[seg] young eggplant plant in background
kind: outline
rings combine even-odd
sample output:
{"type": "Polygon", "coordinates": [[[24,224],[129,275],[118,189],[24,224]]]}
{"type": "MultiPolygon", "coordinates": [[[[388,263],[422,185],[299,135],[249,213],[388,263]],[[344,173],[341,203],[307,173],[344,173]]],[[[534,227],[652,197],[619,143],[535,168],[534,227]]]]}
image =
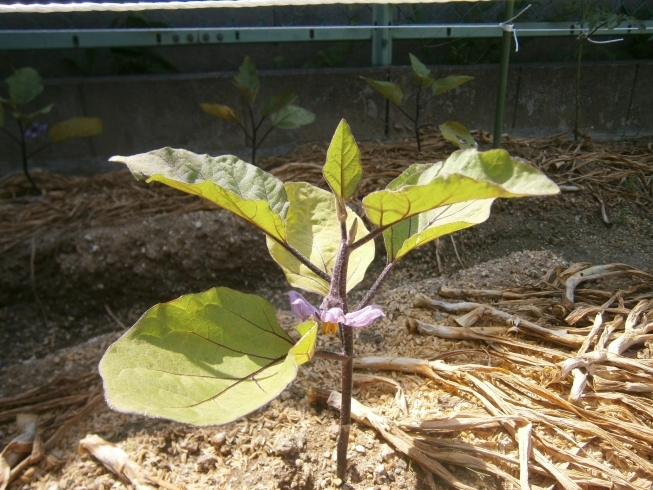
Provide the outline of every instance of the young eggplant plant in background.
{"type": "Polygon", "coordinates": [[[200,103],[201,109],[208,114],[238,125],[245,135],[247,143],[251,145],[251,163],[256,166],[256,154],[257,150],[273,129],[291,130],[312,123],[316,116],[308,110],[293,104],[298,97],[292,93],[280,93],[272,97],[260,110],[259,117],[255,116],[254,103],[259,91],[260,83],[257,70],[250,57],[246,56],[233,83],[240,93],[244,102],[246,115],[242,116],[231,106],[214,103],[200,103]],[[269,120],[267,127],[263,133],[265,120],[269,120]]]}
{"type": "Polygon", "coordinates": [[[74,117],[55,124],[48,131],[46,123],[38,123],[35,119],[50,112],[55,104],[49,104],[32,112],[23,112],[20,107],[32,101],[44,90],[41,79],[37,71],[32,68],[26,67],[17,70],[5,80],[8,86],[8,98],[0,97],[0,129],[16,144],[20,147],[24,174],[34,190],[41,193],[41,191],[30,175],[28,167],[28,160],[37,153],[53,144],[75,138],[94,136],[102,132],[102,122],[100,118],[84,117],[74,117]],[[18,130],[17,134],[5,128],[6,122],[5,109],[15,119],[18,130]],[[28,142],[46,139],[41,145],[28,153],[28,142]],[[47,131],[47,138],[43,137],[47,131]]]}
{"type": "MultiPolygon", "coordinates": [[[[474,79],[473,77],[465,76],[450,76],[436,80],[430,76],[430,70],[414,55],[410,54],[413,77],[418,86],[415,98],[415,109],[412,115],[401,107],[405,92],[396,84],[388,81],[378,81],[368,77],[361,77],[375,90],[382,95],[391,103],[406,117],[412,122],[416,139],[418,152],[421,152],[421,141],[419,131],[430,124],[420,124],[422,113],[436,96],[451,90],[474,79]]],[[[439,126],[441,132],[444,138],[452,143],[460,149],[474,148],[478,147],[467,128],[462,124],[452,121],[448,121],[439,126]]]]}
{"type": "Polygon", "coordinates": [[[342,363],[342,402],[339,438],[337,444],[337,476],[345,480],[350,423],[355,329],[366,327],[384,314],[379,306],[370,304],[386,277],[401,259],[412,250],[443,235],[481,223],[488,218],[494,198],[550,195],[559,192],[558,187],[538,170],[498,149],[482,153],[474,149],[456,151],[444,162],[411,165],[384,189],[365,196],[362,202],[371,230],[347,203],[354,195],[362,174],[359,149],[345,120],[338,125],[329,147],[322,172],[331,192],[303,182],[282,182],[274,176],[233,156],[210,157],[179,149],[167,148],[129,157],[114,157],[110,160],[126,164],[137,179],[146,178],[204,198],[246,220],[267,235],[267,248],[293,287],[316,293],[323,298],[321,304],[313,306],[296,291],[289,292],[290,309],[302,320],[296,328],[300,338],[297,342],[278,325],[273,307],[263,298],[219,287],[154,306],[104,354],[99,367],[108,404],[116,410],[175,420],[200,426],[224,424],[250,413],[278,396],[297,375],[298,367],[314,358],[325,358],[342,363]],[[346,294],[361,281],[375,254],[374,239],[384,237],[388,263],[360,303],[351,307],[346,294]],[[315,350],[319,324],[324,334],[339,333],[342,349],[336,352],[315,350]]]}

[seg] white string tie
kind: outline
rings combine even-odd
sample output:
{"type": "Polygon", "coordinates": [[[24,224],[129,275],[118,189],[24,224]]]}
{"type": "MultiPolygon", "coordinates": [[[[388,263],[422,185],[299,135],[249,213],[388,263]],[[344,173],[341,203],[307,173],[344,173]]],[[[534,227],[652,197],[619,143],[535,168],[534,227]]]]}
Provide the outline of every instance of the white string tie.
{"type": "Polygon", "coordinates": [[[528,4],[528,5],[511,18],[499,24],[499,27],[505,32],[512,32],[515,42],[515,52],[519,52],[519,43],[517,33],[517,29],[515,29],[513,21],[523,14],[527,10],[531,7],[532,4],[528,4]]]}

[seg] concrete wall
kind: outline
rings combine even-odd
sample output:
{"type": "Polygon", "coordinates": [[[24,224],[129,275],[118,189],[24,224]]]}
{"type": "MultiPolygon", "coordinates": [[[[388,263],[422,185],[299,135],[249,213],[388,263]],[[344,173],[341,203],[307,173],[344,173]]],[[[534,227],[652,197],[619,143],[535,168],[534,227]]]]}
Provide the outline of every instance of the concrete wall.
{"type": "MultiPolygon", "coordinates": [[[[100,136],[54,145],[35,156],[31,165],[61,172],[92,173],[116,168],[106,160],[113,155],[130,155],[167,146],[185,148],[198,153],[248,155],[242,134],[236,126],[203,113],[197,105],[201,102],[219,102],[242,108],[238,94],[232,84],[233,73],[193,75],[137,76],[45,80],[45,92],[37,100],[34,109],[53,101],[56,106],[46,120],[50,123],[77,115],[98,116],[104,120],[104,131],[100,136]]],[[[385,100],[360,79],[361,74],[379,80],[391,79],[405,87],[405,108],[412,111],[414,91],[409,68],[386,69],[329,69],[262,72],[260,101],[264,102],[274,93],[291,91],[299,95],[298,103],[316,113],[315,123],[293,131],[273,131],[264,144],[263,154],[283,152],[300,143],[329,140],[339,120],[345,117],[358,140],[385,139],[385,100]]],[[[653,73],[653,62],[625,63],[584,64],[582,71],[582,101],[581,124],[594,138],[605,139],[653,135],[653,92],[649,89],[653,73]]],[[[518,136],[540,136],[567,131],[573,124],[575,69],[574,64],[513,64],[510,69],[503,132],[518,136]]],[[[453,74],[474,76],[475,80],[437,98],[430,104],[423,120],[437,125],[447,120],[459,121],[471,129],[493,130],[499,71],[498,65],[433,67],[431,72],[438,78],[453,74]]],[[[0,133],[0,175],[20,170],[20,152],[7,136],[0,133]]],[[[409,121],[391,105],[388,112],[388,139],[410,136],[409,121]]],[[[8,120],[5,129],[13,130],[13,121],[8,120]]]]}

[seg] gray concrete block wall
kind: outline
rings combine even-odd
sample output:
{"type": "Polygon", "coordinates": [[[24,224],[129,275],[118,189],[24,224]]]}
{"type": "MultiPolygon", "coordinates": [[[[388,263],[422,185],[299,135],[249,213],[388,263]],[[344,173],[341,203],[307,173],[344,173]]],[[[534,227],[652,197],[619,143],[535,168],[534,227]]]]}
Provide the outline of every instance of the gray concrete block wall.
{"type": "MultiPolygon", "coordinates": [[[[250,159],[243,135],[235,125],[209,116],[200,110],[199,102],[216,102],[232,105],[242,111],[242,103],[232,83],[233,72],[197,75],[131,76],[94,79],[72,79],[46,80],[44,93],[34,103],[35,108],[54,101],[56,107],[46,119],[50,124],[68,117],[83,115],[102,117],[105,130],[100,136],[53,145],[36,156],[30,165],[63,172],[90,173],[117,168],[106,161],[112,155],[130,155],[168,146],[214,155],[233,153],[250,159]]],[[[261,72],[260,105],[275,93],[292,91],[299,96],[298,103],[317,114],[315,123],[292,131],[273,131],[262,147],[262,154],[283,152],[298,144],[313,141],[328,141],[341,118],[347,118],[358,140],[385,139],[385,100],[360,79],[360,75],[398,82],[405,88],[405,106],[411,109],[415,90],[409,67],[388,69],[328,69],[261,72]]],[[[589,134],[600,139],[653,135],[653,94],[650,88],[653,62],[635,63],[583,64],[581,83],[581,127],[592,127],[589,134]]],[[[573,126],[575,64],[523,64],[510,67],[503,131],[516,136],[540,136],[567,131],[573,126]]],[[[475,80],[438,97],[429,105],[423,119],[436,126],[447,120],[455,120],[472,129],[493,130],[499,72],[498,65],[432,66],[432,73],[437,79],[452,74],[475,76],[475,80]]],[[[6,136],[0,134],[0,175],[20,170],[20,153],[6,136]]],[[[410,137],[413,132],[405,127],[411,123],[390,104],[388,114],[389,139],[410,137]]],[[[12,121],[7,121],[7,128],[12,130],[12,121]]]]}

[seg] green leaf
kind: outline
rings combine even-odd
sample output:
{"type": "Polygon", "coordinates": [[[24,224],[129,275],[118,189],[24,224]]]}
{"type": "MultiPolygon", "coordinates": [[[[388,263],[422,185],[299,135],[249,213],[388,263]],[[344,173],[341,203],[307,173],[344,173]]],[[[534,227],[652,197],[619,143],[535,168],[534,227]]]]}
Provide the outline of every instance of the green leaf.
{"type": "Polygon", "coordinates": [[[283,221],[288,204],[286,192],[281,181],[270,174],[233,156],[211,157],[207,155],[198,155],[186,150],[166,148],[130,157],[115,156],[109,160],[126,164],[137,178],[147,177],[151,181],[158,181],[177,189],[200,196],[233,213],[249,222],[273,238],[282,242],[285,238],[285,226],[283,221]]]}
{"type": "Polygon", "coordinates": [[[436,80],[432,86],[432,91],[434,96],[438,95],[451,90],[457,87],[474,79],[474,77],[466,76],[448,76],[448,77],[436,80]]]}
{"type": "Polygon", "coordinates": [[[0,103],[0,127],[4,127],[5,122],[4,111],[4,105],[0,103]]]}
{"type": "Polygon", "coordinates": [[[463,125],[454,121],[448,121],[439,126],[441,133],[445,140],[449,141],[460,149],[468,149],[473,148],[474,150],[478,146],[468,129],[463,125]]]}
{"type": "Polygon", "coordinates": [[[393,187],[372,193],[363,199],[363,205],[371,222],[380,227],[386,227],[438,207],[476,199],[486,199],[500,197],[518,197],[555,194],[559,192],[558,186],[537,169],[510,156],[506,151],[498,149],[481,153],[473,149],[455,151],[445,162],[433,164],[427,168],[419,167],[420,171],[410,168],[410,178],[397,178],[404,183],[400,188],[393,187]]]}
{"type": "Polygon", "coordinates": [[[399,259],[414,249],[440,237],[485,221],[490,215],[491,204],[495,199],[478,199],[439,207],[400,222],[390,228],[384,232],[384,240],[389,261],[399,259]]]}
{"type": "Polygon", "coordinates": [[[261,112],[261,115],[264,117],[268,116],[285,108],[294,102],[297,98],[296,94],[290,93],[281,93],[272,97],[265,106],[261,112]]]}
{"type": "Polygon", "coordinates": [[[219,104],[215,103],[200,103],[201,109],[206,113],[230,122],[239,122],[239,118],[236,110],[229,106],[219,104]]]}
{"type": "Polygon", "coordinates": [[[187,295],[173,301],[153,307],[144,314],[135,325],[107,350],[99,365],[108,404],[118,411],[165,418],[196,425],[214,425],[228,423],[257,409],[279,395],[296,376],[297,366],[312,357],[317,331],[316,321],[300,325],[305,334],[296,345],[278,324],[273,307],[265,299],[224,288],[215,288],[203,293],[187,295]]]}
{"type": "Polygon", "coordinates": [[[21,121],[24,125],[28,125],[38,116],[46,114],[50,112],[54,105],[55,104],[50,104],[32,113],[26,115],[18,112],[13,112],[13,116],[21,121]]]}
{"type": "Polygon", "coordinates": [[[412,68],[413,72],[413,76],[418,83],[421,88],[425,88],[431,86],[435,81],[430,75],[430,71],[418,58],[411,54],[409,54],[412,68]]]}
{"type": "MultiPolygon", "coordinates": [[[[331,275],[340,243],[340,226],[336,213],[336,204],[333,194],[307,183],[293,182],[284,184],[290,204],[286,218],[287,243],[294,247],[320,269],[331,275]]],[[[292,286],[325,295],[329,292],[329,284],[306,267],[280,245],[272,240],[267,239],[268,248],[273,259],[282,267],[287,279],[292,286]]],[[[350,290],[363,279],[367,268],[373,259],[375,250],[373,240],[352,252],[347,272],[347,290],[350,290]]],[[[346,226],[349,231],[356,220],[358,220],[355,237],[356,241],[369,233],[363,222],[349,207],[346,226]]]]}
{"type": "Polygon", "coordinates": [[[249,56],[246,56],[243,62],[239,68],[239,72],[234,79],[236,88],[240,91],[244,98],[249,101],[253,101],[257,94],[260,86],[260,83],[257,70],[253,62],[249,56]]]}
{"type": "Polygon", "coordinates": [[[335,132],[327,152],[326,162],[323,168],[323,174],[328,184],[336,196],[344,199],[348,199],[353,195],[362,176],[362,168],[360,162],[360,152],[353,136],[350,128],[346,121],[342,119],[335,132]]]}
{"type": "Polygon", "coordinates": [[[368,77],[360,77],[363,79],[375,90],[382,95],[393,104],[397,106],[400,106],[404,95],[402,89],[397,85],[391,82],[385,81],[377,81],[372,79],[368,77]]]}
{"type": "Polygon", "coordinates": [[[43,90],[43,86],[41,82],[41,78],[36,70],[30,67],[26,67],[14,71],[13,75],[5,79],[9,87],[9,96],[15,103],[21,105],[29,102],[36,98],[43,90]]]}
{"type": "Polygon", "coordinates": [[[282,109],[279,110],[271,115],[271,122],[274,128],[288,130],[292,130],[311,123],[315,120],[315,115],[310,111],[301,107],[291,104],[282,109]]]}
{"type": "Polygon", "coordinates": [[[433,166],[439,164],[423,163],[417,163],[410,166],[394,179],[386,186],[386,189],[391,190],[395,190],[399,189],[405,185],[416,185],[420,183],[419,179],[422,173],[432,168],[433,166]]]}
{"type": "Polygon", "coordinates": [[[74,117],[58,123],[52,126],[48,132],[49,138],[52,143],[60,142],[75,138],[89,137],[97,135],[101,133],[103,129],[103,124],[101,118],[79,117],[74,117]]]}

